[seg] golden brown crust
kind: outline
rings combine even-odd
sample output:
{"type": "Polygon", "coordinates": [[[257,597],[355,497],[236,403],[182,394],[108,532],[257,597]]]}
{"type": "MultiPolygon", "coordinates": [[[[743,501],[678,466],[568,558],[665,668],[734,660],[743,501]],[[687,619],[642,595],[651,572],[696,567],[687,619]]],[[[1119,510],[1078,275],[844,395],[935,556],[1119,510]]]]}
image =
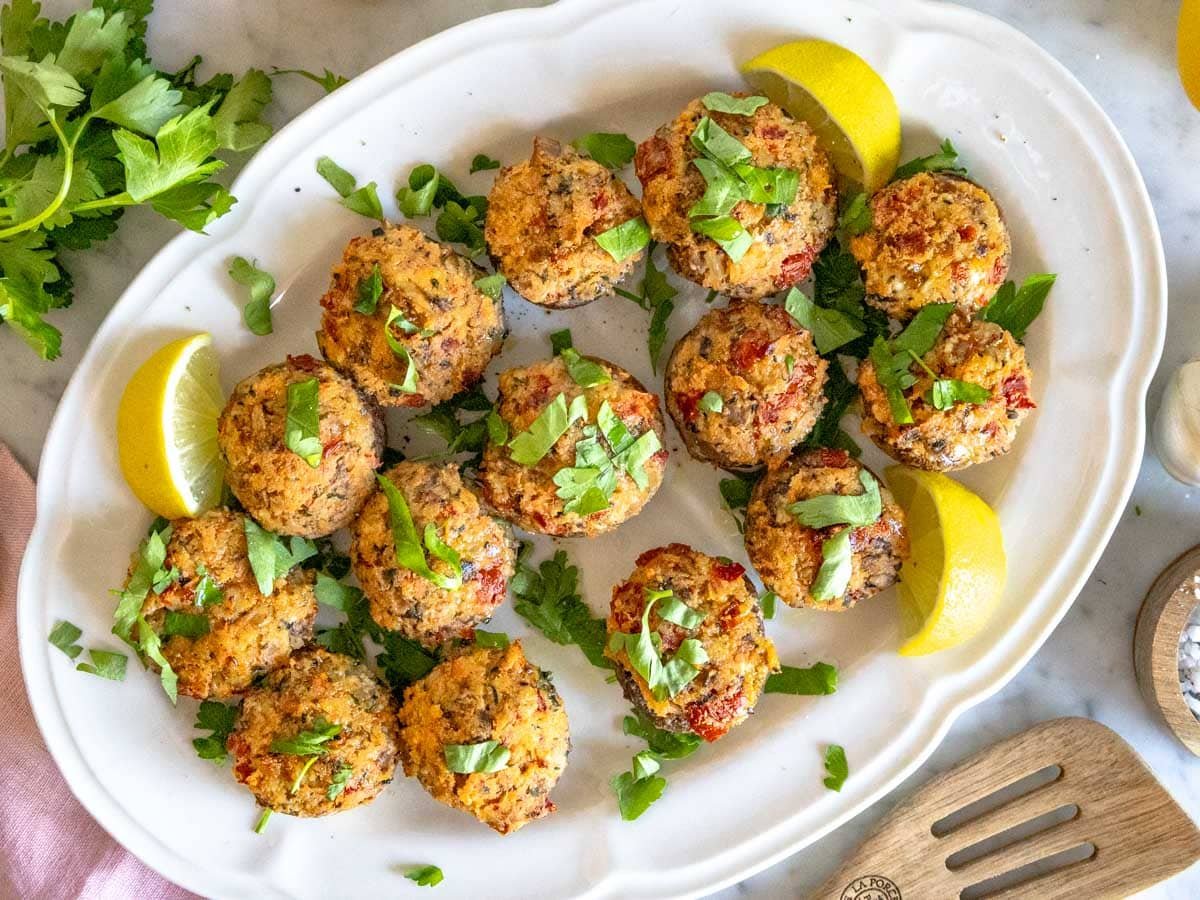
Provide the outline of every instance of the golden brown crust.
{"type": "Polygon", "coordinates": [[[245,697],[235,730],[228,739],[235,777],[249,789],[261,806],[276,812],[305,817],[324,816],[371,802],[394,775],[398,751],[397,705],[388,689],[361,661],[313,647],[294,655],[286,666],[272,673],[245,697]],[[297,790],[291,790],[310,757],[270,751],[273,741],[293,739],[302,731],[314,729],[325,723],[340,725],[340,732],[323,745],[326,749],[306,772],[297,790]],[[336,774],[347,766],[350,770],[343,789],[331,799],[328,795],[336,774]]]}
{"type": "Polygon", "coordinates": [[[692,457],[732,468],[758,466],[777,456],[788,453],[808,435],[825,405],[824,385],[827,362],[817,354],[810,334],[779,306],[735,301],[725,308],[710,311],[674,346],[665,375],[666,406],[692,457]],[[703,410],[700,400],[711,391],[723,398],[721,411],[703,410]]]}
{"type": "Polygon", "coordinates": [[[918,381],[905,392],[914,422],[897,426],[892,416],[885,391],[879,384],[873,363],[868,358],[860,365],[858,381],[863,400],[862,430],[884,451],[905,464],[934,471],[956,470],[1001,456],[1010,450],[1021,422],[1036,405],[1031,398],[1032,377],[1023,348],[1007,331],[992,323],[972,319],[961,313],[952,314],[933,349],[922,360],[939,378],[953,378],[983,387],[992,395],[982,404],[959,403],[946,410],[936,410],[927,399],[933,379],[916,365],[911,368],[918,381]]]}
{"type": "MultiPolygon", "coordinates": [[[[474,492],[463,481],[458,467],[454,463],[400,462],[385,473],[406,500],[418,534],[423,534],[427,524],[435,525],[440,538],[460,554],[464,584],[456,590],[446,590],[397,563],[387,497],[379,489],[370,497],[352,528],[351,558],[354,572],[363,589],[376,623],[432,647],[454,638],[471,638],[475,626],[487,620],[502,602],[515,569],[516,545],[508,524],[490,515],[474,492]]],[[[440,574],[453,575],[449,565],[427,553],[429,565],[440,574]]]]}
{"type": "Polygon", "coordinates": [[[521,296],[534,303],[553,308],[576,307],[611,293],[614,286],[630,273],[643,255],[641,251],[617,263],[595,240],[596,236],[640,215],[642,207],[625,185],[602,165],[549,138],[536,137],[531,159],[501,170],[490,191],[485,231],[488,250],[498,269],[521,296]]]}
{"type": "Polygon", "coordinates": [[[316,336],[321,352],[330,363],[353,378],[360,388],[382,406],[418,407],[441,402],[479,383],[491,358],[499,352],[506,332],[501,301],[491,299],[473,284],[486,273],[463,256],[407,225],[391,225],[381,234],[354,238],[346,248],[341,262],[334,267],[330,286],[320,303],[323,309],[321,329],[316,336]],[[393,305],[419,330],[409,335],[393,322],[391,335],[407,349],[419,374],[415,393],[406,393],[396,386],[404,382],[408,364],[387,345],[384,328],[393,305]],[[384,287],[373,314],[356,312],[360,282],[370,276],[378,264],[384,287]]]}
{"type": "Polygon", "coordinates": [[[526,661],[519,641],[503,649],[470,648],[438,665],[425,678],[407,687],[400,715],[400,752],[405,774],[417,778],[434,799],[469,813],[501,834],[509,834],[556,809],[549,795],[566,766],[570,743],[567,713],[548,675],[526,661]],[[508,766],[494,773],[457,774],[448,770],[444,748],[448,745],[467,745],[494,740],[509,750],[508,766]]]}
{"type": "Polygon", "coordinates": [[[883,511],[877,523],[852,529],[852,571],[847,590],[841,598],[822,602],[809,594],[823,560],[822,543],[844,527],[812,528],[800,524],[786,508],[790,503],[830,494],[853,496],[864,492],[858,475],[864,468],[843,450],[820,449],[797,454],[765,473],[754,488],[746,513],[745,539],[748,556],[766,587],[791,606],[804,606],[829,611],[842,611],[894,584],[909,549],[904,513],[885,486],[880,482],[883,511]]]}
{"type": "Polygon", "coordinates": [[[178,677],[179,694],[199,699],[236,697],[247,690],[256,678],[284,664],[291,653],[311,640],[317,609],[313,572],[297,568],[277,580],[269,597],[261,594],[248,560],[243,514],[221,509],[204,513],[196,519],[174,520],[163,567],[179,569],[180,578],[160,594],[149,593],[141,609],[152,629],[161,633],[168,609],[206,617],[210,631],[197,638],[175,635],[164,639],[161,650],[178,677]],[[204,569],[223,593],[220,602],[200,608],[196,594],[204,569]]]}
{"type": "Polygon", "coordinates": [[[375,484],[374,473],[381,461],[385,441],[383,420],[376,406],[362,396],[348,377],[306,354],[265,368],[238,383],[221,415],[218,428],[218,443],[227,464],[226,481],[245,509],[267,529],[280,534],[316,538],[328,535],[350,523],[375,484]],[[288,385],[316,378],[318,382],[319,436],[323,450],[320,464],[315,468],[285,446],[288,385]]]}
{"type": "Polygon", "coordinates": [[[708,657],[695,679],[673,698],[656,699],[641,675],[632,669],[626,650],[606,648],[605,655],[614,662],[616,674],[627,697],[664,729],[679,732],[694,732],[707,741],[715,741],[751,715],[770,672],[778,669],[777,653],[766,635],[757,598],[741,564],[708,556],[677,542],[642,553],[631,576],[613,588],[610,612],[606,622],[608,634],[639,634],[648,590],[671,590],[676,598],[706,618],[690,630],[660,618],[657,606],[651,610],[649,625],[661,638],[660,653],[666,660],[685,638],[699,639],[708,657]]]}
{"type": "Polygon", "coordinates": [[[957,176],[934,173],[921,173],[885,186],[871,198],[872,227],[850,240],[850,249],[863,270],[867,301],[892,316],[905,321],[925,305],[952,302],[971,313],[989,303],[1007,275],[1012,243],[1000,212],[991,196],[980,186],[957,176]]]}
{"type": "Polygon", "coordinates": [[[813,263],[832,235],[836,222],[837,194],[834,168],[811,129],[774,104],[763,105],[751,117],[709,111],[699,99],[690,102],[676,120],[659,128],[655,135],[639,146],[635,162],[638,177],[643,186],[643,209],[655,240],[667,244],[670,264],[684,278],[737,299],[760,299],[806,279],[813,263]],[[755,240],[741,261],[734,263],[715,241],[692,230],[688,210],[703,196],[706,186],[703,176],[691,162],[699,153],[689,140],[701,117],[708,116],[750,150],[753,166],[795,169],[799,174],[799,190],[788,208],[770,217],[764,205],[741,201],[732,212],[755,240]]]}
{"type": "MultiPolygon", "coordinates": [[[[505,518],[528,531],[553,535],[595,535],[610,531],[640,512],[658,489],[665,473],[667,454],[663,448],[646,461],[647,487],[639,487],[626,472],[620,471],[609,508],[586,515],[566,511],[553,480],[559,470],[575,466],[577,443],[585,437],[585,423],[576,422],[563,434],[544,458],[531,467],[512,461],[508,447],[489,443],[484,452],[479,481],[485,498],[505,518]]],[[[591,356],[609,374],[611,381],[586,390],[573,381],[560,357],[501,373],[496,411],[508,426],[510,437],[525,431],[560,392],[568,402],[580,395],[587,396],[588,424],[594,426],[599,408],[606,401],[635,438],[652,429],[657,434],[660,446],[665,447],[663,421],[658,399],[621,367],[591,356]]]]}

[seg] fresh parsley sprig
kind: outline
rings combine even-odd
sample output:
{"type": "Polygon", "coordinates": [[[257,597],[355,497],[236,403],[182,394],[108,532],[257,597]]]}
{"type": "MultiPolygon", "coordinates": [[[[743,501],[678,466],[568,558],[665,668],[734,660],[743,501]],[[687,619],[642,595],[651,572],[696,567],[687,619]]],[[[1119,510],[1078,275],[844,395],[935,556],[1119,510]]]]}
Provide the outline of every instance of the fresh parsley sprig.
{"type": "Polygon", "coordinates": [[[192,739],[193,746],[199,758],[211,760],[218,765],[223,765],[228,758],[227,743],[228,738],[235,728],[238,715],[238,707],[211,700],[203,700],[198,709],[194,728],[211,731],[209,735],[192,739]]]}
{"type": "MultiPolygon", "coordinates": [[[[123,590],[114,592],[119,598],[114,614],[113,633],[136,651],[145,665],[147,658],[160,668],[160,683],[173,704],[177,701],[177,676],[170,664],[162,653],[160,636],[154,631],[142,613],[144,602],[151,591],[162,592],[169,583],[179,577],[177,568],[164,569],[166,546],[171,534],[171,525],[164,520],[156,520],[147,537],[140,544],[133,570],[123,590]]],[[[115,672],[116,662],[104,656],[111,668],[115,672]]],[[[97,661],[94,666],[98,671],[102,663],[97,661]]],[[[124,666],[123,661],[120,665],[123,678],[124,666]]]]}
{"type": "Polygon", "coordinates": [[[395,559],[398,564],[445,590],[457,590],[463,585],[463,569],[460,555],[439,537],[436,526],[433,522],[426,523],[422,536],[418,536],[417,530],[406,500],[400,490],[384,475],[377,475],[377,481],[388,502],[394,545],[395,559]],[[449,575],[432,569],[427,559],[426,552],[442,562],[450,571],[449,575]]]}
{"type": "Polygon", "coordinates": [[[912,365],[932,349],[946,321],[954,309],[954,304],[932,304],[922,308],[899,335],[890,340],[882,336],[876,337],[869,354],[878,383],[885,391],[892,417],[897,424],[909,424],[913,422],[912,413],[904,392],[916,383],[917,379],[910,371],[912,365]]]}
{"type": "Polygon", "coordinates": [[[318,75],[311,71],[303,69],[284,69],[272,68],[271,76],[286,75],[290,74],[300,76],[320,86],[328,94],[349,82],[349,78],[336,74],[327,68],[324,69],[322,74],[318,75]]]}
{"type": "Polygon", "coordinates": [[[641,294],[635,294],[619,288],[615,290],[617,294],[636,303],[643,309],[651,313],[647,341],[652,370],[657,373],[662,351],[667,337],[667,323],[674,309],[674,299],[679,291],[669,283],[664,272],[655,265],[653,257],[656,246],[652,241],[647,250],[645,270],[641,284],[641,294]]]}
{"type": "Polygon", "coordinates": [[[560,645],[577,645],[594,666],[610,670],[611,664],[604,654],[606,625],[603,618],[594,617],[579,593],[577,568],[570,563],[566,553],[560,550],[534,568],[527,563],[528,545],[522,548],[516,572],[511,582],[515,611],[548,639],[560,645]]]}
{"type": "Polygon", "coordinates": [[[1028,328],[1042,311],[1050,290],[1053,286],[1057,276],[1053,274],[1035,274],[1026,279],[1018,289],[1012,281],[1006,281],[998,290],[996,294],[980,314],[983,320],[997,324],[1011,333],[1016,340],[1023,341],[1028,328]]]}
{"type": "Polygon", "coordinates": [[[946,172],[963,176],[967,175],[967,169],[959,164],[959,154],[948,137],[942,141],[938,152],[927,156],[918,157],[898,167],[892,176],[891,181],[901,180],[923,172],[946,172]]]}

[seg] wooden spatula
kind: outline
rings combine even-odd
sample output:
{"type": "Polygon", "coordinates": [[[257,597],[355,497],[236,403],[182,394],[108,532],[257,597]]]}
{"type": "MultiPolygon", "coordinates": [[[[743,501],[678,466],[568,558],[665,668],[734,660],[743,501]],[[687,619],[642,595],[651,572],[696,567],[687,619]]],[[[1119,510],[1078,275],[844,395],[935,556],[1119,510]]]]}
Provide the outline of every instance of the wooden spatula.
{"type": "Polygon", "coordinates": [[[1123,897],[1172,876],[1200,858],[1200,831],[1123,739],[1107,727],[1086,718],[1063,718],[1047,721],[983,751],[952,770],[934,778],[896,806],[859,850],[815,896],[821,900],[946,900],[950,898],[1035,897],[1039,900],[1123,897]]]}

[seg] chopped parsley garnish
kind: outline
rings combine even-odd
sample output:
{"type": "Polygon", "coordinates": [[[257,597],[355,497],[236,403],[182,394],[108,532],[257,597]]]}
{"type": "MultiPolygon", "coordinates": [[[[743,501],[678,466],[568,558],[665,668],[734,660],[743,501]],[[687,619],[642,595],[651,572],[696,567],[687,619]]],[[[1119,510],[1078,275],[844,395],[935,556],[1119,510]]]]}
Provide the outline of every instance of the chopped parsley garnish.
{"type": "Polygon", "coordinates": [[[223,602],[224,598],[223,591],[220,585],[202,563],[196,567],[196,572],[199,577],[194,588],[195,605],[203,609],[223,602]]]}
{"type": "Polygon", "coordinates": [[[723,502],[732,514],[740,533],[744,531],[744,516],[754,487],[762,475],[761,469],[751,472],[733,472],[731,477],[721,479],[718,486],[723,502]]]}
{"type": "Polygon", "coordinates": [[[415,167],[410,173],[407,185],[399,188],[396,193],[396,200],[401,213],[408,218],[415,218],[429,215],[434,207],[436,197],[441,181],[440,173],[434,166],[427,164],[415,167]]]}
{"type": "MultiPolygon", "coordinates": [[[[114,613],[113,633],[138,652],[143,661],[148,658],[160,667],[160,681],[172,704],[177,700],[177,677],[170,664],[161,653],[161,640],[141,613],[144,601],[155,585],[162,584],[178,571],[173,567],[169,570],[163,570],[166,554],[166,545],[171,533],[171,525],[164,520],[158,520],[139,547],[135,565],[125,588],[118,593],[119,601],[114,613]]],[[[115,663],[108,660],[108,665],[115,668],[115,663]]]]}
{"type": "Polygon", "coordinates": [[[611,377],[604,367],[590,359],[581,356],[574,348],[570,331],[565,329],[551,335],[552,349],[563,361],[572,380],[581,387],[592,388],[611,381],[611,377]]]}
{"type": "Polygon", "coordinates": [[[115,681],[123,681],[126,671],[127,657],[122,653],[97,649],[88,649],[91,662],[80,662],[75,666],[78,671],[115,681]]]}
{"type": "Polygon", "coordinates": [[[710,92],[702,98],[703,105],[711,111],[746,116],[752,116],[760,108],[769,102],[766,97],[760,96],[737,97],[724,92],[710,92]]]}
{"type": "Polygon", "coordinates": [[[406,364],[405,373],[400,383],[389,384],[390,386],[404,393],[412,394],[417,392],[417,385],[419,377],[415,363],[408,348],[392,333],[392,326],[394,322],[407,334],[417,333],[414,326],[404,315],[400,309],[393,305],[383,327],[385,341],[395,356],[402,360],[406,364]]]}
{"type": "Polygon", "coordinates": [[[508,444],[511,458],[517,463],[528,466],[536,465],[552,448],[574,422],[587,420],[587,398],[582,394],[574,398],[568,406],[564,393],[559,393],[532,422],[527,430],[515,436],[508,444]]]}
{"type": "Polygon", "coordinates": [[[811,667],[803,668],[784,665],[781,670],[768,676],[763,693],[776,693],[796,695],[828,695],[836,692],[838,683],[838,673],[836,667],[819,661],[811,667]]]}
{"type": "Polygon", "coordinates": [[[636,144],[626,134],[596,132],[583,135],[571,143],[575,148],[607,168],[615,170],[622,168],[631,162],[636,152],[636,144]]]}
{"type": "Polygon", "coordinates": [[[698,408],[703,411],[716,414],[722,413],[724,408],[724,402],[722,397],[717,391],[707,391],[700,399],[698,403],[698,408]]]}
{"type": "Polygon", "coordinates": [[[607,509],[617,486],[619,472],[624,471],[644,490],[650,482],[644,464],[662,448],[656,432],[648,430],[636,439],[605,399],[597,412],[597,425],[584,425],[583,435],[576,444],[575,466],[560,469],[552,479],[558,487],[557,496],[566,501],[564,508],[565,512],[586,515],[607,509]],[[601,441],[601,435],[608,448],[601,441]]]}
{"type": "Polygon", "coordinates": [[[678,292],[667,280],[664,271],[657,268],[653,261],[653,255],[656,245],[651,243],[647,252],[645,272],[641,284],[641,295],[636,294],[617,288],[616,293],[636,303],[651,314],[648,335],[648,347],[652,369],[656,374],[662,350],[667,336],[667,322],[674,309],[674,298],[678,292]]]}
{"type": "Polygon", "coordinates": [[[493,649],[502,649],[507,648],[510,644],[509,636],[503,632],[492,632],[481,629],[474,629],[474,643],[476,646],[493,649]]]}
{"type": "Polygon", "coordinates": [[[855,457],[861,456],[861,450],[851,437],[840,426],[840,421],[852,402],[858,395],[858,388],[846,375],[841,363],[836,358],[829,361],[824,389],[826,403],[813,429],[802,445],[807,448],[818,447],[827,447],[845,450],[855,457]]]}
{"type": "Polygon", "coordinates": [[[976,384],[956,379],[935,378],[928,397],[930,403],[938,410],[947,410],[960,403],[975,404],[981,404],[986,402],[993,396],[988,389],[976,384]]]}
{"type": "Polygon", "coordinates": [[[647,588],[646,594],[647,599],[655,599],[658,603],[658,616],[664,620],[689,630],[695,629],[706,618],[706,614],[693,609],[675,596],[671,590],[653,591],[647,588]]]}
{"type": "Polygon", "coordinates": [[[753,243],[753,239],[743,226],[739,220],[729,215],[725,215],[712,218],[691,220],[691,229],[712,239],[722,248],[733,262],[739,262],[753,243]]]}
{"type": "Polygon", "coordinates": [[[500,273],[496,273],[490,275],[484,276],[474,281],[474,286],[491,299],[498,300],[502,297],[503,288],[507,283],[506,277],[500,273]]]}
{"type": "Polygon", "coordinates": [[[319,381],[316,377],[288,383],[286,401],[285,447],[302,458],[312,469],[320,466],[324,452],[320,437],[319,412],[319,381]]]}
{"type": "Polygon", "coordinates": [[[839,227],[846,233],[850,235],[859,235],[870,229],[873,223],[873,216],[866,192],[859,192],[852,197],[842,212],[839,221],[839,227]]]}
{"type": "Polygon", "coordinates": [[[844,750],[840,745],[832,744],[827,747],[824,758],[824,766],[828,775],[823,780],[824,785],[831,790],[840,792],[849,774],[848,764],[844,750]]]}
{"type": "Polygon", "coordinates": [[[797,519],[801,524],[811,528],[823,528],[837,525],[864,526],[872,524],[878,520],[882,512],[882,500],[877,480],[865,469],[859,469],[859,481],[863,488],[863,493],[855,495],[825,494],[794,502],[786,506],[786,511],[797,519]]]}
{"type": "Polygon", "coordinates": [[[605,669],[611,668],[611,663],[604,655],[606,627],[604,618],[595,618],[578,593],[578,569],[570,563],[564,551],[558,550],[552,558],[543,560],[535,570],[524,561],[524,549],[511,584],[515,611],[550,640],[561,645],[577,645],[593,665],[605,669]]]}
{"type": "Polygon", "coordinates": [[[507,767],[512,752],[496,740],[488,740],[476,743],[463,745],[448,744],[444,746],[443,751],[447,768],[455,774],[492,773],[500,771],[507,767]]]}
{"type": "Polygon", "coordinates": [[[661,766],[653,754],[648,751],[642,751],[633,757],[633,762],[631,771],[621,773],[613,777],[610,784],[617,796],[619,809],[623,820],[629,821],[636,820],[656,801],[660,798],[666,786],[666,779],[657,773],[661,766]]]}
{"type": "Polygon", "coordinates": [[[285,576],[296,566],[317,554],[317,548],[311,541],[298,537],[284,538],[264,529],[246,515],[243,519],[243,527],[246,538],[248,559],[261,594],[268,597],[272,592],[275,581],[285,576]]]}
{"type": "Polygon", "coordinates": [[[914,420],[904,392],[918,381],[910,370],[911,366],[932,349],[947,319],[954,309],[954,304],[933,304],[922,308],[899,335],[890,341],[882,336],[877,337],[871,348],[869,356],[875,368],[876,379],[887,396],[892,417],[897,424],[911,424],[914,420]]]}
{"type": "Polygon", "coordinates": [[[357,289],[357,299],[354,305],[354,310],[365,315],[373,315],[377,308],[378,302],[382,295],[383,289],[383,281],[381,269],[378,263],[373,263],[371,273],[360,280],[357,289]]]}
{"type": "Polygon", "coordinates": [[[644,680],[655,698],[661,700],[678,695],[696,678],[700,671],[700,667],[708,661],[708,656],[699,640],[691,637],[682,641],[671,658],[664,661],[654,639],[657,635],[649,626],[650,613],[659,598],[648,592],[645,602],[640,631],[635,634],[616,632],[611,635],[608,646],[609,651],[615,653],[625,653],[633,670],[644,680]]]}
{"type": "Polygon", "coordinates": [[[745,146],[709,117],[704,115],[698,122],[690,138],[692,145],[707,158],[730,168],[738,164],[748,162],[751,158],[751,153],[745,146]]]}
{"type": "Polygon", "coordinates": [[[825,540],[822,545],[822,562],[810,590],[811,597],[819,601],[829,601],[843,596],[848,586],[853,572],[851,536],[852,529],[844,528],[825,540]]]}
{"type": "Polygon", "coordinates": [[[293,735],[275,738],[270,745],[270,752],[298,756],[318,756],[328,752],[327,743],[340,735],[342,728],[340,724],[317,718],[310,728],[303,729],[293,735]]]}
{"type": "Polygon", "coordinates": [[[485,419],[488,440],[495,444],[502,445],[507,443],[509,438],[509,430],[507,422],[493,409],[489,411],[485,419]]]}
{"type": "Polygon", "coordinates": [[[460,556],[453,548],[443,542],[437,533],[437,526],[430,521],[424,528],[423,540],[419,537],[408,505],[403,495],[385,475],[377,475],[377,480],[388,501],[391,525],[395,549],[395,558],[397,563],[445,590],[457,590],[463,584],[463,570],[460,556]],[[446,575],[431,569],[425,551],[448,566],[452,574],[446,575]]]}
{"type": "Polygon", "coordinates": [[[469,173],[473,174],[479,171],[493,170],[501,167],[500,161],[490,157],[485,154],[481,153],[475,155],[469,169],[469,173]]]}
{"type": "Polygon", "coordinates": [[[213,700],[205,700],[200,703],[193,728],[211,731],[210,735],[193,739],[192,743],[199,758],[211,760],[218,765],[223,765],[228,758],[227,739],[235,728],[238,715],[238,707],[213,700]]]}
{"type": "Polygon", "coordinates": [[[327,94],[348,83],[349,79],[333,72],[326,67],[320,76],[305,69],[280,69],[276,68],[271,71],[272,76],[291,74],[300,76],[322,87],[327,94]]]}
{"type": "Polygon", "coordinates": [[[793,286],[785,299],[785,309],[796,322],[812,333],[818,354],[824,356],[865,334],[865,327],[861,321],[838,309],[819,307],[801,291],[793,286]]]}
{"type": "Polygon", "coordinates": [[[594,239],[616,262],[621,262],[644,249],[651,243],[651,231],[644,218],[638,216],[596,235],[594,239]]]}
{"type": "Polygon", "coordinates": [[[357,187],[355,177],[339,166],[331,159],[323,156],[317,160],[316,170],[334,189],[340,196],[342,205],[352,211],[369,218],[385,221],[377,191],[377,184],[373,181],[361,187],[357,187]]]}
{"type": "Polygon", "coordinates": [[[342,762],[336,769],[326,790],[326,798],[331,801],[335,800],[344,791],[353,772],[352,766],[342,762]]]}
{"type": "Polygon", "coordinates": [[[476,256],[485,250],[484,232],[482,227],[486,217],[486,197],[469,197],[465,205],[454,201],[447,201],[435,224],[436,235],[443,241],[463,244],[471,256],[476,256]]]}
{"type": "Polygon", "coordinates": [[[174,610],[167,610],[164,619],[162,633],[162,637],[180,636],[195,639],[206,635],[210,632],[211,626],[209,618],[201,614],[182,612],[174,610]]]}
{"type": "Polygon", "coordinates": [[[953,174],[966,175],[968,170],[958,164],[959,160],[958,153],[949,138],[945,138],[941,143],[939,152],[926,156],[916,158],[898,167],[890,180],[895,181],[910,177],[922,172],[946,171],[953,174]]]}
{"type": "Polygon", "coordinates": [[[441,883],[444,877],[442,870],[438,867],[433,865],[423,865],[421,866],[412,868],[405,872],[405,877],[410,880],[414,881],[418,886],[435,886],[441,883]]]}
{"type": "Polygon", "coordinates": [[[268,273],[254,265],[243,257],[238,256],[232,260],[228,273],[233,280],[248,289],[249,299],[243,309],[243,320],[253,334],[261,336],[271,334],[273,330],[271,315],[270,301],[276,287],[275,279],[268,273]]]}
{"type": "Polygon", "coordinates": [[[1012,281],[1006,281],[998,290],[993,298],[980,314],[985,321],[995,323],[1011,333],[1016,340],[1022,341],[1029,326],[1042,311],[1049,292],[1056,280],[1056,274],[1035,274],[1026,279],[1018,290],[1012,281]]]}
{"type": "Polygon", "coordinates": [[[266,807],[262,812],[253,829],[255,834],[262,834],[264,831],[273,812],[274,811],[266,807]]]}
{"type": "Polygon", "coordinates": [[[494,411],[492,402],[483,392],[481,387],[477,386],[436,405],[428,412],[413,418],[413,423],[443,439],[447,445],[445,453],[451,455],[466,452],[475,454],[463,464],[468,468],[477,469],[481,460],[481,455],[489,435],[498,434],[497,428],[503,428],[503,436],[498,439],[492,437],[495,444],[507,443],[507,427],[494,411]],[[470,421],[463,421],[463,413],[487,413],[470,421]],[[498,426],[493,425],[493,420],[499,422],[498,426]]]}
{"type": "Polygon", "coordinates": [[[646,741],[649,750],[661,759],[680,759],[691,755],[701,746],[702,740],[696,735],[689,732],[672,732],[657,727],[643,710],[634,710],[634,714],[624,717],[622,726],[624,734],[641,738],[646,741]]]}
{"type": "Polygon", "coordinates": [[[79,656],[83,648],[75,642],[82,636],[82,630],[69,621],[59,620],[54,626],[48,636],[49,643],[61,651],[73,660],[79,656]]]}
{"type": "Polygon", "coordinates": [[[762,614],[764,619],[769,620],[775,618],[777,603],[779,599],[777,593],[767,590],[759,599],[762,614]]]}

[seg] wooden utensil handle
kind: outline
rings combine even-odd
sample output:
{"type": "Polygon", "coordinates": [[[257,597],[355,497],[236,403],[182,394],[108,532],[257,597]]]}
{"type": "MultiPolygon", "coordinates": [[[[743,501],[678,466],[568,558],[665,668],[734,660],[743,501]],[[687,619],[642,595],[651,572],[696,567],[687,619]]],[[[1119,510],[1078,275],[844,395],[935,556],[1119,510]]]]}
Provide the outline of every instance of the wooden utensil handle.
{"type": "Polygon", "coordinates": [[[904,891],[901,884],[885,874],[864,874],[872,871],[883,872],[889,870],[886,862],[857,853],[851,860],[851,864],[842,866],[813,896],[813,900],[917,900],[904,891]],[[871,863],[880,863],[880,868],[876,871],[871,869],[871,863]]]}

